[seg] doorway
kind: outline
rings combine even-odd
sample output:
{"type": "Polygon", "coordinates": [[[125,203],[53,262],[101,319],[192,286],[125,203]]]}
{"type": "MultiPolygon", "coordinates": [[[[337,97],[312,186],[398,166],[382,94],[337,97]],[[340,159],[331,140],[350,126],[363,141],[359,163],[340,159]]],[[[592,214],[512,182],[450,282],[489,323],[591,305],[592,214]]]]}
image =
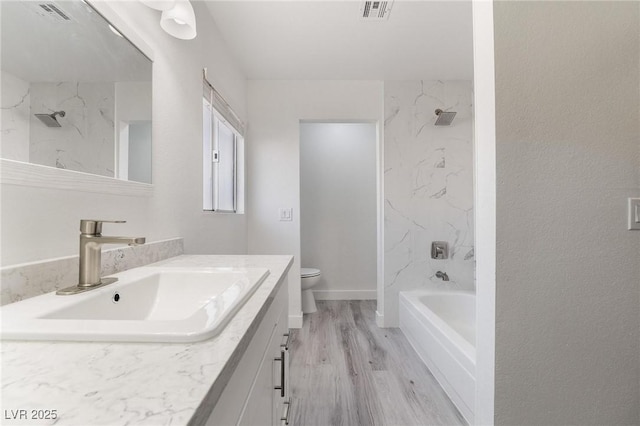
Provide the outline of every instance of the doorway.
{"type": "Polygon", "coordinates": [[[375,122],[314,122],[302,121],[300,125],[300,193],[301,225],[301,267],[321,270],[321,280],[312,290],[317,300],[376,300],[377,276],[377,126],[375,122]]]}

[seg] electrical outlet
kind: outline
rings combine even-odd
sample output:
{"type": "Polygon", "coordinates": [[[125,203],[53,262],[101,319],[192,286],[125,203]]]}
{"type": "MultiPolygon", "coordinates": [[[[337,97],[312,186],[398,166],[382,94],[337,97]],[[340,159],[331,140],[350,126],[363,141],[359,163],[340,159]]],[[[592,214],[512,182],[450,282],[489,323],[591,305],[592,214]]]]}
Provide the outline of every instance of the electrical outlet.
{"type": "Polygon", "coordinates": [[[292,208],[280,208],[279,211],[279,220],[282,221],[292,221],[292,208]]]}

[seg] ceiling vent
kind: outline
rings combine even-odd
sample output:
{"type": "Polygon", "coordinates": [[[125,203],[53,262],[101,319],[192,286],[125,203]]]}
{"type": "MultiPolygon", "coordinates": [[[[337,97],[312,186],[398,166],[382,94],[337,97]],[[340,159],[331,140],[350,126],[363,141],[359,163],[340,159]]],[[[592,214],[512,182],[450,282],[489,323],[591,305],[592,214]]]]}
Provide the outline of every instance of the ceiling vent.
{"type": "Polygon", "coordinates": [[[360,12],[360,16],[361,20],[370,21],[380,21],[387,20],[389,16],[393,2],[393,0],[389,1],[366,1],[361,4],[360,12]]]}
{"type": "Polygon", "coordinates": [[[75,20],[56,3],[52,2],[25,2],[26,5],[35,13],[52,22],[62,23],[66,23],[75,22],[75,20]]]}

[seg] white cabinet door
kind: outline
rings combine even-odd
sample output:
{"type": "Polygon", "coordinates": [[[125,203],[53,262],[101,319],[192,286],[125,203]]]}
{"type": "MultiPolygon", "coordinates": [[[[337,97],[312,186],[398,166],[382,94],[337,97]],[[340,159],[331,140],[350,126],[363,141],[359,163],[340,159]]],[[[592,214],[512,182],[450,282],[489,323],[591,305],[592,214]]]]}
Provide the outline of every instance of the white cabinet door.
{"type": "Polygon", "coordinates": [[[288,288],[286,280],[280,288],[240,361],[207,421],[206,426],[281,426],[286,409],[289,391],[288,381],[289,363],[288,350],[284,347],[287,340],[285,335],[288,331],[288,288]],[[284,384],[284,398],[281,389],[274,389],[284,384]],[[284,383],[282,379],[282,367],[284,367],[284,383]],[[284,361],[279,360],[284,353],[284,361]]]}
{"type": "Polygon", "coordinates": [[[206,423],[206,426],[215,426],[252,425],[267,426],[272,425],[276,416],[274,402],[276,392],[273,388],[273,372],[274,358],[278,356],[282,335],[280,329],[287,321],[287,311],[288,290],[286,280],[279,290],[247,348],[206,423]]]}
{"type": "Polygon", "coordinates": [[[286,287],[276,297],[272,308],[279,310],[275,326],[263,357],[257,374],[253,383],[238,423],[241,426],[279,426],[282,415],[282,405],[288,391],[287,381],[288,369],[288,351],[282,346],[285,341],[284,336],[288,329],[287,306],[286,300],[287,294],[286,287]],[[282,396],[282,385],[284,385],[285,396],[282,396]],[[284,383],[282,372],[284,366],[284,383]]]}
{"type": "Polygon", "coordinates": [[[272,355],[274,352],[274,342],[277,346],[278,340],[274,332],[269,347],[264,356],[243,412],[238,423],[241,426],[267,426],[272,425],[274,416],[273,409],[273,400],[275,391],[273,388],[272,365],[274,364],[274,359],[272,355]]]}
{"type": "Polygon", "coordinates": [[[274,363],[273,370],[273,380],[277,387],[282,382],[284,386],[284,392],[281,390],[276,390],[273,401],[274,411],[275,416],[272,424],[275,426],[287,425],[291,400],[290,398],[289,375],[289,349],[288,351],[289,335],[288,324],[286,312],[283,312],[282,319],[279,321],[275,331],[276,337],[280,337],[280,344],[279,349],[280,353],[277,357],[278,361],[274,363]],[[285,361],[280,361],[282,359],[285,361]]]}

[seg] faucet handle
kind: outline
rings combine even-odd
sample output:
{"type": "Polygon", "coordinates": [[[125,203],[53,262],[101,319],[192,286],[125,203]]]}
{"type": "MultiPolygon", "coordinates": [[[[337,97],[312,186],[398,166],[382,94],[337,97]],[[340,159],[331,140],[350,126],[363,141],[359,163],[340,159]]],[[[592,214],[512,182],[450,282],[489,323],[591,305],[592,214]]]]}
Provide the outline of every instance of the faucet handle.
{"type": "Polygon", "coordinates": [[[127,223],[123,220],[115,220],[117,221],[109,220],[88,220],[84,219],[80,221],[80,233],[85,234],[97,235],[102,233],[102,223],[127,223]]]}
{"type": "Polygon", "coordinates": [[[448,242],[444,241],[433,241],[431,247],[431,259],[448,259],[448,242]]]}

